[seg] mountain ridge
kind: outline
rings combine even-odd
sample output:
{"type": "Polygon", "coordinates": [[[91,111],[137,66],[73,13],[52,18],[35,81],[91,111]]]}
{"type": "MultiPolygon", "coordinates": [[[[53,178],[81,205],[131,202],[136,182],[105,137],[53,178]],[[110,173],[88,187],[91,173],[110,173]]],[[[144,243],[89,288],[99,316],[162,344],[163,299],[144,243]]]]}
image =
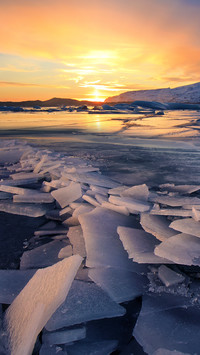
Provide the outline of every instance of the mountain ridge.
{"type": "Polygon", "coordinates": [[[36,106],[45,107],[49,107],[68,106],[77,106],[88,105],[95,106],[103,104],[99,102],[94,102],[86,100],[80,100],[64,98],[52,98],[52,99],[41,101],[43,100],[37,100],[17,101],[0,101],[0,106],[13,107],[32,107],[36,106]]]}

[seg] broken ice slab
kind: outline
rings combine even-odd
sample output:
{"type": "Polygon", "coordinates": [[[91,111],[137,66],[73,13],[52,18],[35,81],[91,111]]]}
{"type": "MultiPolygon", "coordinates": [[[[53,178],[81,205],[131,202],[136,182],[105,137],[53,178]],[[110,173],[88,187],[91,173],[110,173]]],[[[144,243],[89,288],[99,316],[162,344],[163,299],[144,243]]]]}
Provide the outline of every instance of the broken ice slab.
{"type": "Polygon", "coordinates": [[[72,208],[68,206],[66,207],[61,210],[60,209],[59,215],[61,216],[66,214],[69,213],[71,214],[72,210],[72,208]]]}
{"type": "Polygon", "coordinates": [[[122,197],[114,196],[110,196],[109,198],[109,202],[115,204],[115,205],[124,206],[130,211],[128,212],[135,214],[135,213],[149,211],[151,204],[148,203],[144,201],[139,201],[129,197],[122,197]]]}
{"type": "Polygon", "coordinates": [[[106,202],[108,201],[108,198],[104,195],[99,194],[95,194],[95,198],[99,204],[103,204],[101,203],[106,202]]]}
{"type": "Polygon", "coordinates": [[[54,197],[61,207],[62,208],[66,207],[68,205],[72,202],[76,201],[78,199],[82,196],[82,193],[81,188],[79,183],[77,183],[71,182],[68,187],[61,188],[57,190],[51,192],[52,196],[54,197]]]}
{"type": "Polygon", "coordinates": [[[97,200],[92,197],[87,195],[83,195],[82,198],[86,201],[92,205],[96,207],[100,206],[100,204],[96,201],[97,200]]]}
{"type": "Polygon", "coordinates": [[[34,249],[24,252],[21,258],[20,267],[21,270],[35,268],[40,268],[49,266],[59,261],[58,254],[61,249],[67,245],[64,241],[56,240],[40,246],[34,249]]]}
{"type": "Polygon", "coordinates": [[[20,179],[14,180],[8,179],[1,181],[0,182],[1,185],[13,186],[17,186],[30,185],[37,182],[38,180],[38,178],[29,178],[27,179],[20,179]]]}
{"type": "Polygon", "coordinates": [[[176,230],[175,232],[172,228],[169,228],[170,222],[165,217],[161,216],[157,216],[146,213],[141,213],[140,218],[140,223],[143,228],[146,232],[151,234],[155,236],[158,240],[163,241],[168,238],[176,234],[176,230]]]}
{"type": "Polygon", "coordinates": [[[34,190],[22,188],[18,188],[20,187],[1,185],[0,183],[0,191],[7,192],[13,194],[23,195],[31,193],[35,192],[34,191],[34,190]]]}
{"type": "Polygon", "coordinates": [[[67,352],[68,355],[79,355],[77,354],[84,355],[107,355],[111,354],[114,350],[116,350],[118,342],[115,340],[104,340],[106,341],[92,342],[83,341],[77,342],[77,343],[70,346],[66,346],[65,348],[67,352]]]}
{"type": "Polygon", "coordinates": [[[69,239],[73,249],[73,254],[78,254],[84,257],[86,256],[85,243],[83,236],[83,234],[81,226],[80,225],[78,226],[70,227],[68,232],[67,236],[69,239]]]}
{"type": "Polygon", "coordinates": [[[187,197],[179,196],[175,197],[167,196],[162,196],[154,194],[152,194],[150,198],[150,200],[155,202],[170,206],[175,207],[186,205],[196,205],[200,204],[200,199],[196,197],[187,197]]]}
{"type": "Polygon", "coordinates": [[[0,286],[1,284],[0,291],[0,303],[3,304],[8,304],[12,303],[15,298],[25,286],[32,277],[36,271],[37,270],[28,270],[24,271],[18,270],[0,270],[0,286]]]}
{"type": "Polygon", "coordinates": [[[89,269],[89,277],[106,292],[107,292],[113,301],[120,303],[132,300],[137,297],[141,296],[144,291],[144,288],[147,282],[146,277],[137,274],[133,272],[111,268],[96,268],[94,269],[89,269]]]}
{"type": "Polygon", "coordinates": [[[166,287],[172,286],[182,282],[185,280],[185,277],[182,275],[172,270],[168,267],[164,266],[166,265],[161,265],[158,269],[158,276],[162,282],[163,282],[166,287]]]}
{"type": "Polygon", "coordinates": [[[42,339],[42,343],[45,344],[51,345],[58,344],[65,344],[80,340],[85,338],[86,336],[86,328],[82,326],[83,327],[79,327],[69,328],[65,330],[61,330],[52,332],[46,332],[48,331],[43,332],[42,339]]]}
{"type": "Polygon", "coordinates": [[[118,225],[126,225],[133,226],[135,222],[134,217],[124,216],[116,212],[109,210],[103,208],[97,207],[90,213],[79,216],[79,220],[82,228],[85,242],[87,255],[86,264],[87,267],[104,267],[108,266],[113,267],[124,269],[133,270],[133,266],[131,261],[128,258],[126,251],[125,251],[117,233],[117,229],[118,225]]]}
{"type": "Polygon", "coordinates": [[[63,350],[60,346],[55,345],[51,345],[43,344],[40,349],[39,355],[68,355],[67,351],[63,350]]]}
{"type": "Polygon", "coordinates": [[[128,189],[128,186],[125,186],[121,185],[115,188],[109,189],[108,192],[110,195],[118,195],[118,196],[124,191],[128,189]]]}
{"type": "Polygon", "coordinates": [[[16,298],[6,312],[5,319],[5,324],[8,335],[9,343],[9,349],[11,354],[19,355],[26,354],[31,354],[36,340],[37,336],[51,316],[56,310],[65,300],[74,278],[82,260],[80,256],[76,255],[66,259],[52,266],[45,269],[38,270],[32,278],[16,298]]]}
{"type": "Polygon", "coordinates": [[[97,173],[89,173],[81,174],[75,173],[77,174],[71,174],[63,173],[62,175],[66,178],[75,181],[88,184],[89,185],[93,185],[108,188],[113,188],[118,186],[120,184],[104,176],[97,173]]]}
{"type": "Polygon", "coordinates": [[[39,171],[40,171],[42,166],[47,159],[48,157],[48,155],[44,155],[40,158],[42,159],[36,164],[34,168],[33,173],[39,173],[39,171]]]}
{"type": "Polygon", "coordinates": [[[52,195],[48,193],[44,193],[32,190],[32,192],[24,195],[14,195],[13,198],[13,202],[26,203],[50,203],[54,202],[54,199],[52,195]]]}
{"type": "Polygon", "coordinates": [[[199,222],[197,221],[200,221],[200,211],[198,210],[194,207],[192,209],[192,217],[195,221],[199,222]]]}
{"type": "Polygon", "coordinates": [[[192,215],[192,211],[190,210],[179,209],[173,208],[169,208],[167,209],[163,208],[157,209],[159,208],[153,208],[150,212],[150,214],[160,216],[169,216],[186,217],[190,217],[192,215]]]}
{"type": "Polygon", "coordinates": [[[52,229],[42,229],[34,232],[34,235],[37,236],[53,235],[63,234],[67,234],[68,230],[67,228],[56,228],[52,229]]]}
{"type": "Polygon", "coordinates": [[[194,306],[189,306],[188,301],[186,298],[179,296],[164,294],[154,295],[152,294],[143,298],[142,308],[133,332],[133,335],[143,348],[144,352],[148,354],[154,354],[154,352],[160,348],[168,349],[176,354],[175,350],[178,352],[182,352],[188,354],[199,354],[199,343],[200,331],[199,324],[200,310],[194,306]]]}
{"type": "Polygon", "coordinates": [[[112,210],[121,214],[128,216],[130,214],[128,210],[125,206],[118,206],[108,202],[102,202],[102,207],[108,209],[112,210]]]}
{"type": "Polygon", "coordinates": [[[77,217],[82,214],[91,212],[94,208],[94,207],[87,203],[84,203],[86,204],[82,204],[79,208],[78,206],[74,211],[72,215],[73,217],[77,217]]]}
{"type": "Polygon", "coordinates": [[[12,199],[12,195],[8,193],[4,192],[0,192],[0,200],[3,200],[12,199]]]}
{"type": "Polygon", "coordinates": [[[15,149],[9,150],[4,149],[6,150],[0,150],[0,164],[11,163],[15,163],[19,161],[24,152],[24,149],[15,149]]]}
{"type": "Polygon", "coordinates": [[[67,183],[65,180],[65,182],[61,179],[57,179],[59,180],[53,180],[49,182],[45,181],[44,180],[43,185],[48,186],[52,188],[56,188],[56,189],[64,187],[69,185],[70,182],[68,181],[67,183]]]}
{"type": "Polygon", "coordinates": [[[30,204],[28,205],[18,203],[14,204],[6,201],[0,203],[0,211],[12,214],[21,215],[32,217],[38,217],[42,216],[46,214],[48,210],[47,207],[41,206],[34,206],[30,204]]]}
{"type": "Polygon", "coordinates": [[[90,185],[91,190],[95,192],[96,193],[103,195],[106,195],[106,197],[108,193],[108,189],[106,188],[101,187],[93,185],[90,185]]]}
{"type": "Polygon", "coordinates": [[[79,217],[71,217],[67,218],[67,219],[63,221],[63,225],[70,226],[78,226],[80,224],[78,218],[79,217]]]}
{"type": "Polygon", "coordinates": [[[147,233],[142,230],[120,226],[116,229],[122,242],[125,250],[127,251],[129,258],[138,263],[148,263],[155,264],[170,263],[168,259],[161,258],[154,254],[154,249],[159,243],[157,239],[152,235],[147,233]]]}
{"type": "Polygon", "coordinates": [[[54,164],[47,167],[42,170],[41,170],[39,174],[42,175],[43,175],[48,172],[50,172],[55,169],[59,168],[61,165],[61,163],[57,163],[59,164],[54,164]]]}
{"type": "Polygon", "coordinates": [[[195,236],[182,233],[171,237],[156,247],[154,251],[156,255],[161,256],[159,257],[167,258],[175,263],[185,265],[199,265],[200,267],[200,242],[199,238],[195,237],[195,236]]]}
{"type": "Polygon", "coordinates": [[[111,299],[100,287],[93,283],[89,283],[75,280],[64,303],[60,306],[47,323],[45,327],[48,331],[52,331],[63,327],[67,327],[85,322],[96,319],[109,318],[120,316],[122,316],[126,313],[125,309],[113,301],[111,299]]]}
{"type": "Polygon", "coordinates": [[[196,221],[192,218],[185,218],[183,219],[179,219],[174,221],[170,224],[170,228],[172,228],[175,230],[183,233],[192,235],[200,238],[200,222],[196,221]]]}
{"type": "Polygon", "coordinates": [[[27,180],[32,179],[30,180],[34,179],[37,180],[37,181],[43,177],[41,174],[31,173],[24,172],[20,172],[20,173],[11,174],[10,177],[14,180],[27,180]]]}
{"type": "Polygon", "coordinates": [[[66,258],[70,256],[72,256],[72,246],[70,245],[68,245],[64,247],[59,251],[58,256],[59,259],[66,258]]]}
{"type": "Polygon", "coordinates": [[[142,184],[144,185],[131,186],[133,187],[128,188],[120,193],[120,196],[123,197],[131,197],[137,200],[142,201],[147,201],[148,199],[149,194],[149,190],[146,184],[142,184]]]}
{"type": "Polygon", "coordinates": [[[200,190],[200,185],[180,185],[168,184],[164,184],[159,186],[161,189],[162,190],[167,190],[169,192],[177,192],[183,194],[190,194],[199,190],[200,190]]]}

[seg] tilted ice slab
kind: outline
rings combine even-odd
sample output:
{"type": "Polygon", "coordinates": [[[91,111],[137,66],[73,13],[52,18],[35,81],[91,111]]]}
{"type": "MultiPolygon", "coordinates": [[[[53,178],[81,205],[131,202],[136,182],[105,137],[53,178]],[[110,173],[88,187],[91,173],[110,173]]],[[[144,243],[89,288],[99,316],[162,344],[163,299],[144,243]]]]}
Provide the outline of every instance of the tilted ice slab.
{"type": "Polygon", "coordinates": [[[142,184],[144,185],[140,185],[134,186],[125,190],[120,193],[120,196],[125,197],[131,197],[137,200],[142,201],[147,201],[148,199],[149,194],[149,190],[146,184],[142,184]]]}
{"type": "Polygon", "coordinates": [[[0,291],[0,304],[8,304],[12,303],[14,299],[20,292],[25,286],[32,277],[36,271],[37,270],[28,270],[24,271],[18,270],[0,270],[0,286],[1,284],[0,291]]]}
{"type": "Polygon", "coordinates": [[[160,279],[165,285],[167,287],[174,285],[175,285],[184,281],[185,279],[186,278],[182,275],[172,270],[164,265],[161,265],[158,270],[158,276],[160,279]]]}
{"type": "Polygon", "coordinates": [[[151,234],[155,236],[158,240],[163,241],[176,234],[176,231],[172,230],[174,229],[169,228],[170,223],[165,217],[159,216],[151,215],[147,213],[141,213],[140,218],[140,223],[143,228],[146,232],[151,234]]]}
{"type": "Polygon", "coordinates": [[[172,228],[175,230],[179,231],[183,233],[192,235],[200,238],[200,222],[198,222],[191,218],[184,218],[186,219],[181,219],[173,221],[170,225],[170,228],[172,228]]]}
{"type": "Polygon", "coordinates": [[[146,354],[153,355],[156,350],[163,348],[174,351],[174,355],[176,354],[175,350],[188,354],[199,354],[199,343],[200,331],[199,324],[200,310],[194,306],[189,307],[188,300],[183,297],[165,294],[157,296],[153,295],[143,297],[142,309],[138,318],[133,334],[136,339],[141,345],[146,354]]]}
{"type": "Polygon", "coordinates": [[[114,211],[127,216],[130,214],[128,210],[125,206],[118,206],[108,202],[103,202],[102,205],[103,208],[106,208],[114,211]]]}
{"type": "Polygon", "coordinates": [[[179,208],[181,209],[174,208],[170,208],[166,209],[162,208],[158,209],[157,208],[153,208],[150,212],[150,214],[160,216],[171,216],[184,217],[188,217],[192,216],[192,211],[190,210],[186,210],[179,208]]]}
{"type": "Polygon", "coordinates": [[[198,191],[199,189],[200,191],[200,185],[181,185],[167,184],[163,184],[159,186],[161,187],[160,188],[168,191],[169,192],[177,192],[183,194],[189,193],[188,194],[198,191]]]}
{"type": "Polygon", "coordinates": [[[13,198],[13,202],[26,203],[50,203],[54,202],[54,199],[52,195],[48,193],[41,193],[37,191],[31,191],[33,192],[23,195],[14,195],[13,198]]]}
{"type": "Polygon", "coordinates": [[[21,270],[33,268],[40,268],[49,266],[59,261],[58,254],[62,248],[66,247],[66,243],[62,241],[56,240],[38,247],[32,250],[24,252],[21,258],[20,267],[21,270]]]}
{"type": "Polygon", "coordinates": [[[108,189],[106,188],[101,187],[93,185],[90,185],[91,190],[95,192],[96,193],[107,196],[108,194],[108,189]]]}
{"type": "Polygon", "coordinates": [[[135,199],[128,197],[122,197],[114,196],[110,196],[109,198],[109,202],[115,204],[115,205],[124,206],[128,209],[130,213],[134,213],[143,212],[149,211],[149,210],[151,206],[150,204],[144,201],[135,200],[135,199]]]}
{"type": "Polygon", "coordinates": [[[86,203],[84,204],[83,204],[75,209],[72,215],[73,217],[77,217],[82,214],[91,212],[94,208],[94,207],[87,203],[86,203]]]}
{"type": "Polygon", "coordinates": [[[18,179],[16,180],[7,179],[0,182],[1,185],[14,186],[20,186],[32,184],[37,182],[38,180],[39,179],[35,177],[35,178],[18,179]]]}
{"type": "Polygon", "coordinates": [[[199,265],[200,267],[200,242],[199,238],[195,237],[195,236],[182,233],[174,236],[173,236],[160,244],[160,245],[156,247],[154,252],[158,256],[165,258],[167,258],[175,263],[185,265],[199,265]]]}
{"type": "Polygon", "coordinates": [[[73,252],[73,254],[78,254],[84,257],[86,256],[85,243],[83,236],[83,234],[81,226],[80,225],[78,226],[70,227],[68,232],[67,236],[69,239],[72,246],[73,252]]]}
{"type": "Polygon", "coordinates": [[[77,354],[84,355],[108,355],[112,353],[116,348],[118,343],[116,340],[104,340],[106,341],[92,342],[82,341],[70,346],[66,346],[67,354],[70,355],[79,355],[77,354]]]}
{"type": "Polygon", "coordinates": [[[149,199],[152,201],[170,206],[175,207],[186,205],[196,205],[200,204],[200,199],[196,197],[188,197],[180,196],[174,197],[168,196],[164,196],[156,195],[158,196],[153,196],[149,199]]]}
{"type": "Polygon", "coordinates": [[[23,179],[25,180],[34,179],[38,180],[42,178],[43,176],[40,174],[39,174],[32,172],[19,172],[21,173],[10,174],[10,177],[14,180],[19,180],[23,179]]]}
{"type": "Polygon", "coordinates": [[[65,344],[73,342],[79,340],[84,339],[86,336],[86,328],[84,327],[78,327],[70,329],[69,329],[52,332],[44,332],[42,338],[42,343],[45,344],[51,345],[58,344],[65,344]]]}
{"type": "Polygon", "coordinates": [[[89,173],[81,174],[75,173],[77,174],[71,174],[63,173],[62,175],[67,178],[71,180],[79,182],[88,184],[89,185],[93,185],[108,188],[113,188],[118,186],[119,184],[116,182],[104,176],[97,173],[89,173]]]}
{"type": "Polygon", "coordinates": [[[72,182],[71,184],[66,187],[62,188],[59,189],[51,192],[52,196],[54,197],[61,207],[62,208],[66,207],[68,205],[72,202],[76,201],[78,199],[82,196],[82,193],[81,188],[79,183],[76,183],[72,182]]]}
{"type": "Polygon", "coordinates": [[[82,228],[84,237],[87,255],[86,266],[91,267],[104,267],[108,266],[116,268],[127,269],[131,271],[133,268],[132,264],[130,260],[128,260],[128,256],[124,249],[122,244],[117,233],[117,227],[120,225],[126,225],[133,226],[133,221],[131,217],[124,216],[118,213],[113,211],[109,211],[103,208],[98,207],[93,211],[87,214],[79,216],[79,220],[82,228]]]}
{"type": "Polygon", "coordinates": [[[26,204],[28,205],[18,203],[14,204],[6,201],[0,203],[0,211],[5,212],[12,214],[21,215],[32,217],[38,217],[42,216],[46,214],[48,210],[48,208],[43,206],[34,206],[30,204],[26,204]]]}
{"type": "Polygon", "coordinates": [[[147,233],[142,230],[131,228],[123,227],[119,227],[118,226],[117,231],[122,242],[125,250],[126,250],[128,254],[130,259],[134,259],[132,260],[139,263],[150,263],[155,264],[166,263],[170,263],[170,261],[166,259],[159,257],[153,253],[155,248],[159,243],[157,239],[152,235],[147,233]]]}
{"type": "Polygon", "coordinates": [[[52,316],[50,320],[47,323],[45,327],[48,331],[52,331],[63,327],[67,327],[85,322],[92,320],[106,318],[110,318],[119,316],[123,316],[126,312],[124,308],[120,306],[116,303],[99,287],[93,283],[89,283],[75,280],[65,301],[57,310],[52,316]]]}
{"type": "Polygon", "coordinates": [[[137,274],[133,272],[111,268],[97,268],[93,269],[90,269],[88,274],[90,278],[106,292],[107,292],[114,302],[120,303],[132,300],[137,297],[141,295],[144,291],[144,287],[147,281],[145,277],[137,274]]]}
{"type": "Polygon", "coordinates": [[[8,333],[9,343],[11,354],[20,355],[31,355],[37,336],[51,316],[56,310],[65,300],[73,280],[81,263],[82,259],[78,254],[62,261],[52,266],[45,269],[38,270],[32,278],[10,306],[6,312],[5,319],[6,328],[8,333]]]}

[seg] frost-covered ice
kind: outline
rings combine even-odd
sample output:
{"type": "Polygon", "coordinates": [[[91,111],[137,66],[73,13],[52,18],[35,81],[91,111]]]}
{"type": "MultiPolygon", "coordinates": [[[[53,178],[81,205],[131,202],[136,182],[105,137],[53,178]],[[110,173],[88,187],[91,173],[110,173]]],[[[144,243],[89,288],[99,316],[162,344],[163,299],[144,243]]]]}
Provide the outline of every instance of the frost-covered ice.
{"type": "Polygon", "coordinates": [[[80,184],[72,182],[71,183],[71,184],[66,187],[62,188],[59,189],[51,192],[52,196],[54,197],[61,207],[62,208],[66,207],[68,205],[72,202],[77,200],[78,199],[82,196],[82,193],[81,189],[80,184]]]}
{"type": "Polygon", "coordinates": [[[81,281],[75,280],[64,303],[60,306],[47,323],[45,327],[48,331],[52,331],[63,327],[67,327],[85,322],[96,319],[109,318],[120,316],[123,316],[125,313],[125,309],[116,303],[99,287],[93,283],[88,283],[81,281]]]}
{"type": "Polygon", "coordinates": [[[80,256],[76,255],[62,261],[48,268],[39,270],[35,274],[25,287],[16,298],[6,312],[5,320],[7,332],[8,332],[9,346],[11,353],[16,355],[31,354],[38,334],[51,316],[64,301],[67,295],[73,280],[82,260],[80,256]]]}

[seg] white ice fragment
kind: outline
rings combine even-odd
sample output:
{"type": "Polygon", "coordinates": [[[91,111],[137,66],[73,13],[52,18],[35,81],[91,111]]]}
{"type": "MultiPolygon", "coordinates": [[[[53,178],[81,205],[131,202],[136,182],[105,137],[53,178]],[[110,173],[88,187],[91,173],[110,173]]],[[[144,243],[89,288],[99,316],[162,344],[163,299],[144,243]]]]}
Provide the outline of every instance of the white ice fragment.
{"type": "Polygon", "coordinates": [[[200,238],[200,222],[196,221],[192,218],[185,218],[183,219],[179,219],[174,221],[170,224],[170,228],[172,228],[177,231],[187,234],[193,235],[200,238]]]}
{"type": "Polygon", "coordinates": [[[149,211],[151,205],[148,203],[144,201],[139,201],[129,197],[122,197],[114,196],[110,196],[109,198],[109,202],[113,203],[113,204],[121,206],[125,206],[129,211],[129,212],[134,214],[140,212],[144,212],[149,211]]]}
{"type": "Polygon", "coordinates": [[[77,354],[86,355],[107,355],[112,354],[114,350],[116,350],[118,343],[116,340],[107,340],[103,341],[95,342],[82,341],[78,342],[73,345],[69,346],[66,346],[67,354],[70,355],[79,355],[77,354]]]}
{"type": "Polygon", "coordinates": [[[91,190],[95,192],[96,193],[103,195],[106,195],[106,197],[108,193],[108,189],[106,188],[101,187],[93,185],[90,185],[91,190]]]}
{"type": "Polygon", "coordinates": [[[72,246],[70,245],[68,245],[64,247],[59,251],[58,256],[59,259],[66,258],[72,256],[72,246]]]}
{"type": "Polygon", "coordinates": [[[11,214],[22,215],[32,217],[39,217],[44,215],[48,212],[47,208],[43,207],[21,204],[17,203],[15,204],[7,202],[1,202],[0,205],[0,211],[6,212],[11,214]]]}
{"type": "Polygon", "coordinates": [[[54,332],[47,332],[43,333],[42,340],[43,344],[53,345],[56,344],[65,344],[80,340],[85,338],[86,336],[86,328],[84,327],[78,327],[70,329],[56,331],[54,332]]]}
{"type": "Polygon", "coordinates": [[[95,198],[99,204],[103,204],[101,203],[106,202],[108,201],[108,198],[104,195],[99,194],[95,194],[95,198]]]}
{"type": "Polygon", "coordinates": [[[158,209],[153,208],[150,212],[150,214],[160,216],[169,216],[186,217],[190,217],[192,214],[191,210],[187,210],[174,208],[167,208],[169,209],[162,208],[158,209]]]}
{"type": "Polygon", "coordinates": [[[185,280],[185,277],[182,275],[172,270],[164,265],[161,265],[158,269],[158,276],[163,283],[164,283],[166,287],[172,286],[182,282],[185,280]]]}
{"type": "Polygon", "coordinates": [[[129,258],[138,263],[148,263],[155,264],[170,263],[170,261],[163,258],[161,258],[155,255],[154,252],[155,247],[159,244],[158,240],[153,236],[152,235],[147,233],[142,230],[132,228],[124,227],[119,227],[118,226],[117,231],[122,242],[125,250],[126,250],[129,256],[129,258]]]}
{"type": "Polygon", "coordinates": [[[177,196],[177,197],[154,195],[155,196],[151,196],[150,200],[155,202],[167,205],[174,207],[182,206],[187,204],[190,205],[196,205],[200,204],[200,199],[196,197],[191,197],[177,196]]]}
{"type": "Polygon", "coordinates": [[[42,178],[43,176],[39,174],[30,172],[30,173],[25,172],[21,172],[19,173],[11,174],[10,177],[14,180],[29,180],[36,179],[38,180],[42,178]]]}
{"type": "Polygon", "coordinates": [[[34,168],[33,172],[35,173],[39,173],[39,171],[40,171],[43,164],[47,159],[48,157],[48,155],[43,155],[41,159],[36,165],[34,168]]]}
{"type": "Polygon", "coordinates": [[[176,234],[177,233],[170,228],[169,227],[170,222],[164,217],[162,216],[157,216],[146,213],[141,213],[140,218],[140,223],[143,228],[146,232],[151,234],[155,236],[158,240],[163,241],[171,236],[176,234]]]}
{"type": "Polygon", "coordinates": [[[128,189],[128,186],[122,186],[124,185],[120,186],[122,185],[119,186],[115,188],[109,189],[108,192],[110,195],[118,195],[118,196],[124,191],[128,189]]]}
{"type": "Polygon", "coordinates": [[[100,206],[100,204],[96,201],[97,200],[92,197],[87,195],[83,195],[82,198],[86,201],[92,205],[96,207],[100,206]]]}
{"type": "Polygon", "coordinates": [[[69,174],[63,173],[63,176],[68,179],[79,182],[83,183],[87,183],[89,185],[96,185],[101,187],[112,188],[113,188],[119,185],[118,183],[104,176],[94,172],[95,173],[89,173],[81,174],[75,173],[77,174],[69,174]]]}
{"type": "Polygon", "coordinates": [[[73,254],[78,254],[84,257],[86,256],[85,243],[83,236],[83,233],[80,225],[78,226],[70,227],[67,236],[69,239],[73,249],[73,254]]]}
{"type": "Polygon", "coordinates": [[[32,193],[34,190],[22,188],[18,188],[20,187],[1,185],[0,183],[0,191],[6,192],[14,194],[23,195],[32,193]]]}
{"type": "Polygon", "coordinates": [[[142,201],[147,201],[148,199],[149,194],[149,190],[146,184],[141,185],[133,186],[125,190],[120,193],[120,196],[125,197],[131,197],[137,200],[142,201]]]}
{"type": "Polygon", "coordinates": [[[93,196],[94,197],[95,196],[95,192],[90,189],[89,189],[85,191],[85,194],[89,196],[93,196]]]}
{"type": "Polygon", "coordinates": [[[38,181],[38,178],[34,177],[36,178],[20,179],[13,180],[9,179],[8,179],[1,181],[0,182],[1,185],[13,186],[17,186],[28,185],[32,184],[38,181]]]}
{"type": "Polygon", "coordinates": [[[70,213],[71,215],[72,209],[72,208],[68,206],[59,211],[59,215],[61,216],[67,213],[70,213]]]}
{"type": "Polygon", "coordinates": [[[154,252],[158,256],[159,256],[163,258],[167,258],[175,263],[183,265],[199,265],[200,267],[200,241],[197,237],[183,233],[182,233],[171,237],[156,247],[154,252]]]}
{"type": "Polygon", "coordinates": [[[197,221],[200,221],[200,214],[199,210],[197,210],[194,206],[192,209],[192,217],[195,221],[199,222],[197,221]]]}
{"type": "Polygon", "coordinates": [[[141,295],[144,291],[144,287],[146,283],[146,278],[133,272],[111,268],[98,268],[94,269],[89,269],[89,277],[106,292],[107,292],[113,301],[120,303],[132,300],[137,297],[141,295]]]}
{"type": "Polygon", "coordinates": [[[91,267],[104,267],[108,266],[121,269],[133,270],[132,262],[128,258],[128,256],[124,249],[122,244],[118,237],[117,230],[118,225],[129,225],[129,226],[133,224],[132,218],[125,216],[113,211],[102,208],[97,207],[92,212],[79,216],[79,220],[82,228],[84,237],[87,255],[86,266],[91,267]]]}
{"type": "Polygon", "coordinates": [[[63,224],[67,226],[78,226],[80,224],[78,218],[79,217],[77,217],[73,216],[75,217],[70,217],[63,221],[63,224]]]}
{"type": "Polygon", "coordinates": [[[82,193],[81,188],[79,183],[77,183],[71,182],[68,187],[61,188],[57,190],[51,192],[52,196],[54,197],[61,207],[62,208],[66,207],[68,205],[72,202],[76,201],[78,199],[82,196],[82,193]]]}
{"type": "Polygon", "coordinates": [[[111,299],[100,287],[93,283],[89,283],[81,281],[75,280],[73,283],[67,298],[64,303],[60,306],[47,323],[45,327],[48,331],[52,331],[63,327],[67,327],[85,322],[92,320],[106,318],[110,318],[119,316],[123,316],[125,313],[125,309],[113,301],[111,299]]]}
{"type": "Polygon", "coordinates": [[[14,195],[13,198],[13,202],[26,203],[50,203],[54,202],[54,199],[52,195],[48,193],[44,193],[35,191],[35,192],[33,191],[32,193],[28,193],[23,195],[14,195]]]}
{"type": "Polygon", "coordinates": [[[108,202],[102,202],[102,207],[105,208],[109,209],[124,215],[128,216],[130,214],[128,210],[125,206],[118,206],[108,202]]]}
{"type": "Polygon", "coordinates": [[[59,251],[64,247],[66,246],[66,243],[62,241],[56,240],[38,247],[32,250],[31,250],[24,252],[21,258],[20,267],[21,270],[33,268],[40,268],[52,265],[57,262],[59,261],[58,256],[59,251]]]}
{"type": "Polygon", "coordinates": [[[65,259],[52,266],[45,269],[38,270],[32,278],[16,298],[9,308],[7,309],[5,317],[5,323],[9,338],[9,345],[11,354],[20,355],[31,355],[37,336],[51,316],[56,310],[65,300],[77,271],[83,259],[78,255],[65,259]]]}
{"type": "Polygon", "coordinates": [[[94,208],[94,207],[87,203],[85,203],[75,209],[72,215],[72,217],[77,217],[82,214],[91,212],[94,208]]]}
{"type": "Polygon", "coordinates": [[[61,163],[57,163],[59,164],[50,165],[52,166],[47,167],[40,171],[40,175],[44,175],[45,173],[53,171],[55,169],[59,168],[61,165],[61,163]]]}

